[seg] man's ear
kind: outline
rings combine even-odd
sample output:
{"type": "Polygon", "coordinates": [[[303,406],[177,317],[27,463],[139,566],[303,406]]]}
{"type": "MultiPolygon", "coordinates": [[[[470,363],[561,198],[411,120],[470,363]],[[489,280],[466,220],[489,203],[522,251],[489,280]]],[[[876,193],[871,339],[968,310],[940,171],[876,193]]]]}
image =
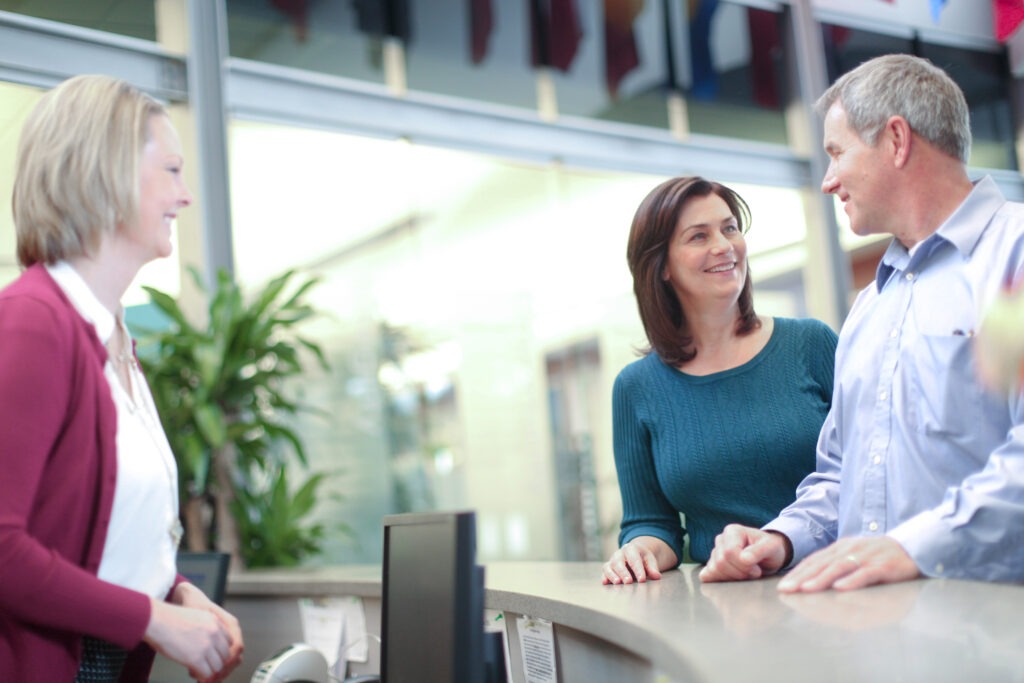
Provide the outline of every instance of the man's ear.
{"type": "Polygon", "coordinates": [[[913,132],[905,118],[901,116],[893,116],[888,119],[883,130],[884,142],[893,156],[893,162],[896,168],[903,168],[909,160],[913,139],[913,132]]]}

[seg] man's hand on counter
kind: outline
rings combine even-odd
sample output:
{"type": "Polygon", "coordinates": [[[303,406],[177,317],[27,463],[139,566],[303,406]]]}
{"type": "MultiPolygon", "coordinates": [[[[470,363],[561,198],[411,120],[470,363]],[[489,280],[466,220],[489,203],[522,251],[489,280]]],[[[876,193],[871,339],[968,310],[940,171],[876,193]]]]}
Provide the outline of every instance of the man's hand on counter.
{"type": "Polygon", "coordinates": [[[878,584],[891,583],[911,580],[921,576],[918,567],[898,542],[887,536],[865,538],[861,537],[845,538],[808,556],[780,581],[778,588],[783,593],[816,592],[831,588],[837,590],[851,590],[878,584]]]}
{"type": "MultiPolygon", "coordinates": [[[[921,576],[917,566],[899,543],[889,536],[848,538],[842,539],[806,557],[779,582],[778,590],[784,593],[815,592],[831,589],[850,590],[880,584],[911,580],[921,576]]],[[[792,559],[792,547],[787,537],[781,533],[729,524],[717,538],[709,561],[699,575],[701,581],[706,583],[755,579],[774,574],[788,566],[792,559]]]]}

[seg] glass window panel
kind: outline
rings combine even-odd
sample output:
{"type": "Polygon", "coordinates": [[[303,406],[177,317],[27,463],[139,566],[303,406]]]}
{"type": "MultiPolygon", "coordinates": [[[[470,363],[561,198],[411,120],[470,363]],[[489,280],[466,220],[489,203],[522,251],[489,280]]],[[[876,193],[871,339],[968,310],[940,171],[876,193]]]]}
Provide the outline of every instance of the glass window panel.
{"type": "Polygon", "coordinates": [[[17,13],[25,15],[152,41],[156,39],[155,8],[153,0],[110,0],[94,1],[72,0],[0,0],[0,10],[17,13]]]}
{"type": "Polygon", "coordinates": [[[552,70],[556,88],[559,113],[635,124],[665,129],[669,126],[666,99],[666,88],[668,81],[665,22],[661,2],[636,3],[630,0],[608,0],[602,4],[595,2],[577,3],[581,35],[571,67],[566,70],[556,68],[552,70]]]}
{"type": "Polygon", "coordinates": [[[1008,169],[1018,169],[1014,143],[1015,133],[1009,96],[1011,89],[1011,80],[1005,55],[1001,53],[994,53],[926,43],[922,43],[920,54],[945,70],[963,88],[969,107],[973,141],[970,164],[978,167],[1008,169]]]}
{"type": "Polygon", "coordinates": [[[805,247],[806,227],[805,206],[798,189],[731,183],[726,183],[746,200],[751,212],[751,224],[746,236],[751,276],[754,285],[756,309],[760,315],[803,316],[807,314],[802,271],[807,256],[805,247]]]}
{"type": "Polygon", "coordinates": [[[797,189],[763,186],[735,183],[726,183],[746,200],[751,210],[751,225],[746,237],[749,253],[753,256],[794,244],[803,242],[806,236],[806,223],[803,202],[800,193],[797,189]]]}
{"type": "Polygon", "coordinates": [[[20,136],[20,132],[26,118],[44,92],[40,89],[8,83],[0,82],[0,287],[14,280],[20,272],[16,256],[16,239],[11,206],[11,199],[15,174],[17,147],[20,136]]]}
{"type": "Polygon", "coordinates": [[[536,106],[536,89],[534,72],[530,63],[530,47],[525,3],[494,0],[433,0],[429,3],[414,2],[411,9],[414,32],[406,46],[407,82],[410,89],[437,93],[534,110],[536,106]]]}
{"type": "Polygon", "coordinates": [[[785,144],[787,136],[783,109],[789,97],[783,66],[785,62],[781,13],[714,0],[691,0],[686,15],[682,17],[684,48],[676,50],[679,78],[685,90],[691,132],[785,144]]]}
{"type": "Polygon", "coordinates": [[[272,0],[227,0],[228,43],[231,56],[380,83],[384,81],[382,41],[373,17],[358,14],[357,7],[373,2],[284,2],[272,0]]]}
{"type": "Polygon", "coordinates": [[[823,23],[826,48],[826,55],[830,82],[867,60],[880,55],[895,53],[917,54],[928,59],[945,70],[958,84],[964,92],[970,112],[973,141],[970,165],[985,168],[1016,169],[1018,165],[1015,152],[1011,105],[1009,99],[1011,79],[1004,54],[942,45],[823,23]]]}
{"type": "Polygon", "coordinates": [[[780,13],[714,0],[693,0],[689,3],[635,2],[628,0],[606,0],[603,4],[579,3],[584,37],[599,36],[594,40],[582,40],[569,70],[554,70],[560,113],[667,128],[669,124],[666,96],[671,86],[685,94],[689,130],[694,133],[787,144],[783,106],[787,99],[780,13]]]}

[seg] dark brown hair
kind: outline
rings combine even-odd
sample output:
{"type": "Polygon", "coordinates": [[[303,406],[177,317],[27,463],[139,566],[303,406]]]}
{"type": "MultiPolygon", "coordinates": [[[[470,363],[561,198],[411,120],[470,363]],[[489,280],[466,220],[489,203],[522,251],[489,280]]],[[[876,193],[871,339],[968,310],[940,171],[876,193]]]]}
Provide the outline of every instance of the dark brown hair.
{"type": "MultiPolygon", "coordinates": [[[[656,352],[666,364],[676,366],[692,360],[696,355],[685,313],[671,284],[663,279],[668,257],[669,246],[683,208],[692,198],[716,195],[723,199],[736,219],[741,233],[746,233],[750,224],[750,210],[745,201],[733,190],[721,184],[696,176],[671,178],[654,188],[640,204],[633,219],[627,246],[627,261],[632,275],[639,313],[650,345],[643,353],[656,352]]],[[[748,263],[746,277],[738,301],[739,311],[736,327],[737,335],[746,335],[760,326],[753,304],[752,282],[748,263]]]]}

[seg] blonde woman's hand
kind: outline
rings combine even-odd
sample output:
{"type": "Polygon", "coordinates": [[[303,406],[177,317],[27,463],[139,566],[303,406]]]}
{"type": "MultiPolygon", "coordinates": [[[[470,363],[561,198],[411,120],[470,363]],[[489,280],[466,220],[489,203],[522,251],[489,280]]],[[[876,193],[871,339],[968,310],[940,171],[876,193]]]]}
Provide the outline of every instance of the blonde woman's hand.
{"type": "Polygon", "coordinates": [[[216,618],[228,635],[230,642],[229,652],[220,670],[216,672],[210,677],[199,679],[204,683],[218,683],[224,680],[241,662],[244,649],[244,642],[239,622],[235,616],[228,612],[208,598],[199,588],[188,582],[182,582],[176,588],[171,600],[180,606],[209,612],[216,618]]]}
{"type": "Polygon", "coordinates": [[[196,680],[210,679],[223,670],[231,655],[231,639],[228,631],[211,611],[184,607],[152,599],[151,617],[143,638],[153,649],[166,657],[183,665],[196,680]]]}

